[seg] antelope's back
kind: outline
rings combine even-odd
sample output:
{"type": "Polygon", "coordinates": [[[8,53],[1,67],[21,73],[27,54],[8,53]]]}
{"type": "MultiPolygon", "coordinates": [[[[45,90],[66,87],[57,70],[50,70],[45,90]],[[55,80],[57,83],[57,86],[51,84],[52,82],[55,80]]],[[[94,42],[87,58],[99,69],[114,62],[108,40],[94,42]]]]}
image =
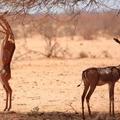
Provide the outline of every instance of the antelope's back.
{"type": "Polygon", "coordinates": [[[99,75],[99,79],[106,82],[117,82],[115,81],[119,80],[120,76],[119,72],[119,68],[118,70],[115,66],[109,66],[111,67],[99,68],[98,69],[99,75]]]}
{"type": "Polygon", "coordinates": [[[91,84],[92,83],[99,85],[103,85],[103,84],[111,82],[115,82],[119,80],[120,76],[120,71],[117,67],[113,66],[108,66],[110,67],[98,68],[89,68],[83,71],[82,76],[83,81],[91,84]]]}

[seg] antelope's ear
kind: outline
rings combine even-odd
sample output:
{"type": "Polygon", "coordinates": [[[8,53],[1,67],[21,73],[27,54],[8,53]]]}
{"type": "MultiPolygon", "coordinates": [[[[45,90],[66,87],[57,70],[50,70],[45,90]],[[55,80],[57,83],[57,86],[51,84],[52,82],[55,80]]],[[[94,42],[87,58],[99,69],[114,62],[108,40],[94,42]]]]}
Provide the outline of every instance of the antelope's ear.
{"type": "Polygon", "coordinates": [[[113,38],[114,41],[120,44],[120,40],[116,39],[118,38],[113,38]]]}

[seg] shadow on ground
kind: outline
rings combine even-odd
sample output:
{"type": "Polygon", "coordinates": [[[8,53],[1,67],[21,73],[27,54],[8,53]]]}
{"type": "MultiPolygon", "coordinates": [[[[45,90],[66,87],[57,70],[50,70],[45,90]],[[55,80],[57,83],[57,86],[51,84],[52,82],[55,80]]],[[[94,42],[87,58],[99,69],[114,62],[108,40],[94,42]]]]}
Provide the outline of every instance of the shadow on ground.
{"type": "MultiPolygon", "coordinates": [[[[76,113],[72,113],[56,112],[35,112],[23,113],[19,113],[13,112],[5,113],[1,112],[0,115],[0,120],[82,120],[82,118],[81,114],[76,113]]],[[[87,114],[86,116],[86,120],[120,120],[120,113],[116,113],[116,117],[114,118],[111,117],[107,114],[109,113],[102,113],[94,112],[92,118],[90,118],[87,114]]]]}

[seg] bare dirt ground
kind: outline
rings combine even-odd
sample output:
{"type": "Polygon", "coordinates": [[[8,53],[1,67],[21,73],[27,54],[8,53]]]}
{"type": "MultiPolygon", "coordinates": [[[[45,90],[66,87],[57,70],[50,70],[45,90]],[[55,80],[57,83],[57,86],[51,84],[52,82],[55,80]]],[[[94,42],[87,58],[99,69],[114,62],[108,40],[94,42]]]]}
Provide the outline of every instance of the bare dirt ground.
{"type": "MultiPolygon", "coordinates": [[[[16,50],[13,61],[12,66],[12,79],[9,81],[13,89],[13,96],[12,100],[13,104],[11,112],[7,113],[1,112],[4,108],[5,104],[5,92],[2,87],[2,84],[0,87],[0,96],[1,100],[0,109],[1,113],[0,114],[0,120],[81,120],[81,97],[83,90],[83,83],[78,89],[77,86],[81,81],[81,74],[83,70],[89,67],[93,66],[100,67],[114,65],[118,65],[120,61],[120,56],[119,49],[120,51],[120,46],[111,39],[107,40],[102,38],[98,40],[88,41],[80,40],[77,38],[74,40],[70,40],[65,42],[66,38],[61,39],[61,46],[64,47],[66,46],[66,43],[73,58],[61,59],[51,59],[43,58],[37,53],[33,53],[23,54],[26,52],[22,45],[22,40],[16,40],[16,50]],[[88,55],[86,58],[80,58],[79,53],[83,52],[88,55]],[[20,50],[23,55],[21,59],[16,59],[19,55],[20,50]]],[[[112,120],[108,114],[109,105],[108,92],[108,85],[103,85],[105,86],[97,87],[94,93],[91,98],[91,108],[93,112],[93,116],[92,120],[112,120]]],[[[42,45],[44,43],[37,39],[38,37],[28,38],[28,48],[34,50],[39,51],[43,51],[44,47],[42,45]]],[[[120,120],[120,91],[119,82],[117,82],[115,89],[115,104],[116,120],[120,120]]],[[[86,118],[87,120],[91,120],[90,119],[87,113],[87,107],[85,104],[86,118]]]]}

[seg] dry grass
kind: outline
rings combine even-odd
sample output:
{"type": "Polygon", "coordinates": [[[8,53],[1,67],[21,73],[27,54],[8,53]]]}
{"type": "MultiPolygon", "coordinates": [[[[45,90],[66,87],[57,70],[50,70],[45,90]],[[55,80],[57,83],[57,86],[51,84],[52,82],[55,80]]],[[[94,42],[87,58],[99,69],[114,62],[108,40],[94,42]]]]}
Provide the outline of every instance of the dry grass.
{"type": "MultiPolygon", "coordinates": [[[[82,120],[81,114],[70,113],[60,112],[40,112],[36,114],[22,113],[0,113],[0,116],[1,120],[82,120]]],[[[87,116],[86,120],[119,120],[120,118],[120,114],[115,115],[118,117],[114,118],[113,118],[109,116],[105,113],[102,113],[100,114],[96,112],[94,112],[93,115],[93,117],[91,118],[87,116]]]]}

